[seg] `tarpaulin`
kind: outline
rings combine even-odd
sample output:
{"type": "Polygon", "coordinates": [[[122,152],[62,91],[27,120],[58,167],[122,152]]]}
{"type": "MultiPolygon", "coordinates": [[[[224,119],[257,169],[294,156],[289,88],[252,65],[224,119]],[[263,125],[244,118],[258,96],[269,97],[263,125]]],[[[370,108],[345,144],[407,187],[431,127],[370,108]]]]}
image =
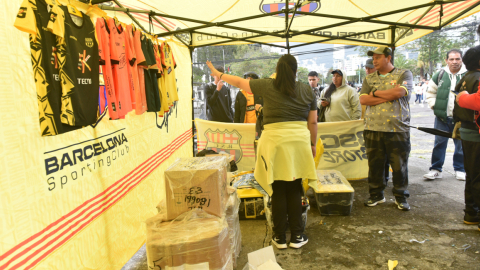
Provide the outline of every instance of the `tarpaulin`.
{"type": "MultiPolygon", "coordinates": [[[[315,1],[299,0],[287,2],[290,9],[288,16],[289,21],[294,18],[288,33],[290,42],[323,42],[327,43],[372,46],[387,44],[399,46],[432,32],[434,27],[451,23],[480,11],[480,0],[433,1],[429,0],[376,1],[366,0],[341,0],[329,1],[323,0],[315,1]],[[299,6],[294,15],[294,6],[297,2],[299,6]]],[[[186,42],[192,41],[192,47],[212,44],[219,45],[232,39],[237,40],[233,44],[260,42],[266,43],[285,42],[285,32],[286,26],[285,13],[268,15],[280,11],[285,11],[287,0],[233,0],[217,1],[213,0],[189,1],[128,0],[119,0],[125,8],[151,10],[164,15],[164,17],[158,16],[164,26],[154,21],[156,32],[160,34],[170,30],[191,29],[194,35],[186,32],[181,33],[186,42]],[[269,35],[259,37],[267,31],[269,35]]],[[[148,14],[132,14],[147,26],[148,14]]],[[[104,5],[116,6],[112,1],[104,5]]]]}
{"type": "Polygon", "coordinates": [[[40,133],[38,104],[31,59],[28,34],[18,31],[13,25],[22,1],[2,1],[0,5],[0,85],[0,119],[0,269],[102,269],[120,269],[143,244],[146,238],[144,221],[156,213],[155,207],[165,196],[163,171],[177,158],[192,156],[192,110],[191,63],[189,50],[183,45],[173,41],[169,42],[175,56],[179,100],[163,118],[154,113],[145,113],[140,116],[131,111],[124,120],[109,120],[108,111],[99,118],[96,124],[78,130],[55,136],[42,137],[40,133]]]}

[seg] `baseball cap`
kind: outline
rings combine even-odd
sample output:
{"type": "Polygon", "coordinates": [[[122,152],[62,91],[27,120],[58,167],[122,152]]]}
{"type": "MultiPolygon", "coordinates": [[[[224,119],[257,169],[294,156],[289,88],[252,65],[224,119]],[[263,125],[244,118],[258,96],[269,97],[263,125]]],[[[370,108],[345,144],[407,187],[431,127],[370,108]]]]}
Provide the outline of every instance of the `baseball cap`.
{"type": "Polygon", "coordinates": [[[373,56],[373,54],[384,54],[386,56],[392,55],[392,52],[390,48],[386,47],[377,47],[376,49],[372,51],[368,51],[367,54],[369,56],[373,56]]]}
{"type": "Polygon", "coordinates": [[[254,72],[247,72],[243,75],[246,80],[246,78],[259,79],[259,76],[254,72]]]}
{"type": "Polygon", "coordinates": [[[334,70],[330,73],[332,74],[336,73],[340,75],[341,76],[343,76],[343,74],[341,70],[337,69],[335,70],[334,70]]]}
{"type": "Polygon", "coordinates": [[[373,59],[368,59],[367,61],[366,59],[365,67],[372,68],[374,68],[373,61],[373,59]]]}

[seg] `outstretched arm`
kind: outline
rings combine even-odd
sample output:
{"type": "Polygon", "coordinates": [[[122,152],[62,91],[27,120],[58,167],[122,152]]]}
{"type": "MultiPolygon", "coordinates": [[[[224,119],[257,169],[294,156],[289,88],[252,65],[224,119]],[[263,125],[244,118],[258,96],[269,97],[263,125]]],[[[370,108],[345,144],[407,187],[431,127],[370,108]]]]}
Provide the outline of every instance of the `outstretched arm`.
{"type": "Polygon", "coordinates": [[[220,77],[222,74],[221,80],[222,80],[234,86],[244,90],[248,92],[248,93],[252,93],[251,88],[250,90],[249,80],[236,76],[227,74],[223,74],[217,70],[215,68],[211,62],[209,61],[206,62],[211,72],[211,76],[215,76],[220,77]]]}

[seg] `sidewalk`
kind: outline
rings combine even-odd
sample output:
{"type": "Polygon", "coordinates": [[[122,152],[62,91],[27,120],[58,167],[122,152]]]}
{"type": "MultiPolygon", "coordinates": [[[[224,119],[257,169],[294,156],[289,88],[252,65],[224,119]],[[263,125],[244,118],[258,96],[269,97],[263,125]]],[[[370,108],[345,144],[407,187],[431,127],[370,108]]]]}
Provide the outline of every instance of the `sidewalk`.
{"type": "MultiPolygon", "coordinates": [[[[366,207],[362,204],[368,197],[368,185],[366,180],[351,182],[355,190],[354,204],[350,216],[321,216],[317,210],[314,198],[310,198],[311,208],[305,233],[309,236],[309,243],[300,249],[275,250],[277,261],[284,269],[302,270],[307,269],[387,269],[387,260],[399,260],[396,270],[409,269],[480,269],[480,232],[475,225],[463,225],[463,195],[465,182],[456,180],[453,174],[452,158],[454,146],[450,139],[444,169],[443,178],[432,181],[423,181],[423,176],[428,170],[435,136],[412,129],[411,134],[412,149],[409,162],[409,184],[411,212],[403,212],[396,208],[391,190],[392,186],[391,180],[385,193],[387,202],[374,207],[366,207]],[[410,242],[414,239],[424,243],[410,242]]],[[[262,248],[266,230],[265,221],[241,221],[242,239],[242,248],[237,269],[241,270],[247,261],[247,253],[262,248]]],[[[413,125],[433,127],[434,118],[433,113],[427,106],[411,105],[413,125]]],[[[125,270],[148,270],[144,246],[124,267],[125,270]]]]}

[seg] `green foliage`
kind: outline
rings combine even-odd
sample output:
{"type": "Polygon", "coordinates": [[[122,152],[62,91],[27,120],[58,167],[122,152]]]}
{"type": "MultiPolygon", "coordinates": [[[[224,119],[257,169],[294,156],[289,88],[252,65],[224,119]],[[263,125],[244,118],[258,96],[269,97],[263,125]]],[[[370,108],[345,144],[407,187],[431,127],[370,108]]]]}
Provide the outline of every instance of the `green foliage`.
{"type": "Polygon", "coordinates": [[[355,51],[359,52],[359,55],[362,56],[367,56],[367,52],[375,49],[377,47],[367,46],[359,46],[355,48],[355,51]]]}
{"type": "Polygon", "coordinates": [[[267,49],[262,49],[261,47],[248,45],[238,45],[235,55],[235,59],[244,59],[231,64],[231,74],[242,77],[244,73],[252,71],[258,74],[260,78],[268,78],[274,73],[275,73],[277,61],[280,56],[278,53],[271,52],[267,49]],[[248,59],[258,58],[255,60],[250,60],[248,59]],[[266,59],[258,59],[264,57],[266,59]],[[279,56],[277,57],[272,57],[273,56],[279,56]]]}
{"type": "Polygon", "coordinates": [[[303,67],[299,67],[297,71],[297,81],[301,82],[308,85],[308,76],[309,70],[307,68],[303,67]]]}
{"type": "Polygon", "coordinates": [[[406,69],[411,71],[414,77],[415,76],[420,75],[420,68],[417,67],[417,61],[412,59],[407,59],[404,55],[400,54],[395,54],[394,63],[395,63],[395,67],[402,69],[406,69]]]}

